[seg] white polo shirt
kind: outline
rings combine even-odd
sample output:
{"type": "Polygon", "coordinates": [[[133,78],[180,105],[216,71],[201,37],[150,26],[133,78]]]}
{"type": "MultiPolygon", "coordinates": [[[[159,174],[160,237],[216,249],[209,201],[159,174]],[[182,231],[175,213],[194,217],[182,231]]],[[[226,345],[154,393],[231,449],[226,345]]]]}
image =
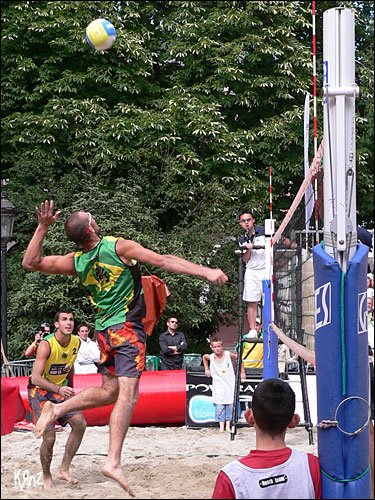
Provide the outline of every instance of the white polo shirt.
{"type": "Polygon", "coordinates": [[[97,373],[97,368],[95,364],[99,362],[100,358],[100,352],[99,348],[96,343],[89,338],[85,341],[79,337],[80,341],[80,346],[76,360],[74,364],[74,374],[84,374],[97,373]]]}
{"type": "MultiPolygon", "coordinates": [[[[254,249],[251,250],[250,258],[246,264],[246,269],[250,269],[255,270],[265,269],[266,265],[265,256],[265,248],[263,248],[258,250],[254,249]]],[[[260,226],[254,225],[254,233],[251,238],[250,242],[256,246],[261,246],[265,247],[265,231],[264,226],[260,226]]],[[[239,243],[240,246],[245,244],[247,241],[247,236],[245,232],[244,235],[240,238],[239,243]]]]}

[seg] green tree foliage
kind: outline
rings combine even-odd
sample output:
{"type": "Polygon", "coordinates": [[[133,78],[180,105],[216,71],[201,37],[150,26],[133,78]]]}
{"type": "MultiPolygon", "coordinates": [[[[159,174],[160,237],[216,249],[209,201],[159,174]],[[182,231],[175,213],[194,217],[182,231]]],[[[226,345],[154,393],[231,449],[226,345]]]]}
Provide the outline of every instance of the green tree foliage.
{"type": "MultiPolygon", "coordinates": [[[[303,179],[303,105],[306,92],[312,92],[311,4],[299,1],[186,1],[109,1],[15,1],[2,1],[2,178],[7,180],[11,200],[18,208],[14,236],[19,245],[8,257],[10,358],[18,357],[42,319],[52,320],[55,310],[64,305],[72,307],[78,319],[94,323],[89,299],[76,278],[49,276],[24,271],[21,266],[22,256],[36,226],[35,205],[50,197],[63,212],[58,223],[49,231],[44,248],[45,254],[67,252],[72,249],[63,232],[63,219],[74,209],[91,211],[102,227],[102,234],[124,235],[158,252],[177,254],[198,263],[222,267],[231,278],[229,285],[216,288],[199,279],[168,274],[144,267],[144,272],[154,272],[166,281],[172,293],[164,315],[176,314],[187,335],[202,340],[216,327],[221,313],[230,312],[237,295],[235,244],[231,238],[239,234],[236,212],[245,204],[255,208],[259,223],[268,215],[268,166],[273,168],[274,211],[279,221],[303,179]],[[101,53],[90,48],[85,39],[85,28],[95,18],[108,18],[115,26],[118,38],[111,49],[101,53]]],[[[372,222],[371,192],[373,157],[373,9],[371,2],[351,2],[357,10],[359,75],[361,92],[358,121],[359,203],[363,222],[372,222]]],[[[330,8],[340,2],[317,2],[317,19],[321,18],[323,7],[330,8]]],[[[164,330],[164,319],[155,333],[164,330]]]]}

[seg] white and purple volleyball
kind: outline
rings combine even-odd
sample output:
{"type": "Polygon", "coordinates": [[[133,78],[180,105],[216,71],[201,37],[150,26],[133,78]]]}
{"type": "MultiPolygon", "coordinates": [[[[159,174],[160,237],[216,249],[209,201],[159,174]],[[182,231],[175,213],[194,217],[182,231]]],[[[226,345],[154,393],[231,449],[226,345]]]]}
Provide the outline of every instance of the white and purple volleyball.
{"type": "Polygon", "coordinates": [[[116,39],[116,31],[114,27],[111,22],[105,19],[96,19],[89,24],[86,30],[86,38],[90,46],[95,49],[99,51],[106,50],[112,47],[116,39]]]}

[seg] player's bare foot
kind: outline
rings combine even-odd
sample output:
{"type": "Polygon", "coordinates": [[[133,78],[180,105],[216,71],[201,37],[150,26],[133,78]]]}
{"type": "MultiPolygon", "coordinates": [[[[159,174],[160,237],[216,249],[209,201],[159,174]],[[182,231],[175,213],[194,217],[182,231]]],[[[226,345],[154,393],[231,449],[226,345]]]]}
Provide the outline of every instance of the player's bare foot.
{"type": "Polygon", "coordinates": [[[124,474],[121,468],[122,467],[115,468],[109,467],[111,466],[104,465],[101,470],[102,474],[118,482],[120,486],[132,496],[135,497],[135,495],[133,491],[127,482],[126,482],[124,474]]]}
{"type": "Polygon", "coordinates": [[[59,479],[64,480],[70,483],[71,484],[78,484],[78,480],[74,478],[70,475],[69,471],[65,471],[61,469],[59,469],[57,476],[59,479]]]}
{"type": "Polygon", "coordinates": [[[52,490],[50,489],[54,488],[54,484],[52,480],[52,477],[49,477],[51,476],[43,478],[44,491],[45,490],[52,490]]]}
{"type": "Polygon", "coordinates": [[[55,405],[49,401],[47,401],[44,406],[40,417],[37,422],[34,430],[34,434],[36,438],[40,438],[44,433],[51,423],[56,419],[55,410],[55,405]]]}

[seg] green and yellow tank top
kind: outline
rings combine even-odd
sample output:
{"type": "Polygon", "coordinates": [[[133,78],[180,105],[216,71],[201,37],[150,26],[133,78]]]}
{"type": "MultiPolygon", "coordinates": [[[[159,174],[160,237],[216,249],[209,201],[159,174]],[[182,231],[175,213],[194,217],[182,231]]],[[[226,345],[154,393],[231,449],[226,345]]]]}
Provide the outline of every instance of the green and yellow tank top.
{"type": "Polygon", "coordinates": [[[67,385],[67,378],[76,358],[80,344],[79,338],[75,335],[71,335],[70,342],[67,347],[63,347],[56,338],[54,332],[43,339],[49,343],[50,347],[50,354],[46,361],[45,367],[42,376],[49,381],[61,386],[67,385]]]}
{"type": "Polygon", "coordinates": [[[92,304],[96,307],[96,330],[101,331],[110,326],[128,321],[136,322],[141,320],[146,314],[146,308],[143,293],[140,266],[135,260],[133,266],[127,266],[116,253],[116,243],[119,238],[108,236],[102,238],[96,247],[88,251],[78,251],[74,257],[75,269],[83,285],[89,289],[92,304]]]}

